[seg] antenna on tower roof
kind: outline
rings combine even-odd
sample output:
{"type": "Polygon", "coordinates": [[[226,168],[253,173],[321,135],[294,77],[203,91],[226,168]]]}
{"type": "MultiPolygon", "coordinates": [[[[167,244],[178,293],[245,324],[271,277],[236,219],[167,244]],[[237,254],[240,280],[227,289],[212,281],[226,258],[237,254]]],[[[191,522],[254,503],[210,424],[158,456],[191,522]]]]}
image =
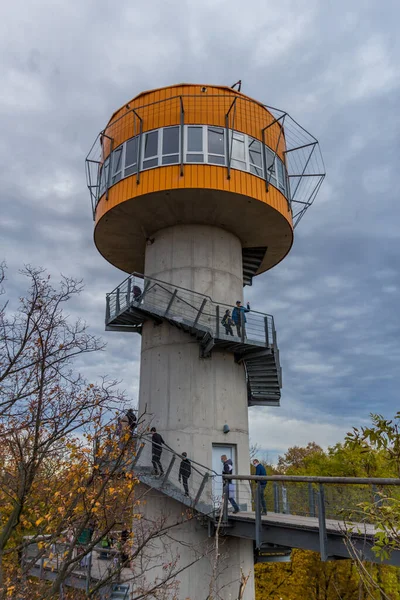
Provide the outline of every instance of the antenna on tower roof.
{"type": "Polygon", "coordinates": [[[240,93],[241,90],[241,86],[242,82],[243,81],[239,80],[231,86],[232,90],[233,88],[234,90],[237,85],[239,87],[237,88],[240,93]]]}

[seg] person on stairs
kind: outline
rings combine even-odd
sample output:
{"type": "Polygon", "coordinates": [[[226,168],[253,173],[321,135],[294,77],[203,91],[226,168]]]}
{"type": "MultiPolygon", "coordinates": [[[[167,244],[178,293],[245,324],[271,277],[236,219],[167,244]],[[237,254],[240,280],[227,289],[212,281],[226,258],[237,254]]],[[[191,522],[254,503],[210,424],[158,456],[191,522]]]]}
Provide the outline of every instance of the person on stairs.
{"type": "MultiPolygon", "coordinates": [[[[239,508],[234,497],[235,495],[235,486],[232,480],[228,480],[225,486],[225,490],[228,495],[228,499],[231,504],[233,508],[233,513],[238,513],[240,509],[239,508]]],[[[221,460],[223,464],[223,468],[222,473],[225,474],[233,474],[233,464],[231,459],[228,459],[226,455],[222,455],[221,460]]]]}
{"type": "MultiPolygon", "coordinates": [[[[267,481],[261,481],[259,487],[257,485],[257,489],[259,489],[262,510],[262,514],[267,514],[267,510],[265,496],[265,490],[267,481]]],[[[256,468],[255,475],[260,476],[265,476],[267,475],[265,467],[257,459],[253,459],[253,464],[256,468]]]]}
{"type": "Polygon", "coordinates": [[[151,431],[152,435],[152,460],[153,470],[152,474],[157,476],[164,474],[163,468],[161,463],[162,447],[163,443],[165,446],[165,443],[161,435],[157,431],[155,427],[152,427],[150,431],[151,431]]]}
{"type": "Polygon", "coordinates": [[[222,319],[221,324],[224,326],[225,330],[225,334],[233,336],[233,332],[232,327],[235,323],[232,318],[231,313],[229,309],[227,309],[222,319]]]}
{"type": "Polygon", "coordinates": [[[192,469],[190,460],[187,457],[187,453],[182,451],[182,460],[180,464],[179,475],[179,482],[182,481],[184,489],[184,495],[189,498],[188,480],[191,475],[191,469],[192,469]]]}
{"type": "Polygon", "coordinates": [[[241,301],[237,301],[232,313],[232,318],[236,326],[237,332],[237,336],[241,338],[241,333],[246,338],[246,331],[245,327],[246,319],[245,313],[250,312],[250,305],[248,301],[246,309],[241,303],[241,301]]]}
{"type": "Polygon", "coordinates": [[[128,422],[128,426],[130,430],[131,435],[133,436],[137,425],[137,417],[134,412],[133,409],[128,409],[126,413],[126,415],[128,422]]]}

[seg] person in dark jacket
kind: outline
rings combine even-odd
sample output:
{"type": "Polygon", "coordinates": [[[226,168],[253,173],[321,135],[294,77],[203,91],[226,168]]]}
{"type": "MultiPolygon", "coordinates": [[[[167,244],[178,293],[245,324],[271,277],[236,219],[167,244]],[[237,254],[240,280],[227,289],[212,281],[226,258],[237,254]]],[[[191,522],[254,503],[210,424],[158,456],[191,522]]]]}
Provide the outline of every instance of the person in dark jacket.
{"type": "Polygon", "coordinates": [[[163,475],[164,473],[163,468],[160,461],[162,453],[162,444],[166,444],[165,443],[162,437],[157,431],[155,427],[151,427],[152,439],[152,457],[153,473],[151,474],[158,475],[163,475]]]}
{"type": "MultiPolygon", "coordinates": [[[[231,504],[233,508],[233,513],[237,513],[240,509],[236,502],[234,497],[235,495],[235,486],[232,480],[230,480],[225,484],[227,487],[228,499],[231,504]]],[[[222,473],[225,474],[233,474],[233,464],[231,459],[228,459],[226,455],[222,455],[221,460],[223,464],[223,468],[222,473]]]]}
{"type": "Polygon", "coordinates": [[[188,481],[191,475],[191,469],[192,469],[190,460],[187,457],[187,453],[182,451],[182,456],[183,458],[180,465],[179,474],[179,483],[182,479],[184,490],[184,494],[187,498],[189,496],[188,481]]]}
{"type": "Polygon", "coordinates": [[[250,305],[251,304],[247,303],[247,308],[241,305],[241,301],[237,301],[232,313],[232,318],[236,326],[237,332],[238,337],[241,337],[241,333],[243,332],[243,337],[247,336],[245,328],[246,318],[245,313],[250,312],[250,305]]]}
{"type": "MultiPolygon", "coordinates": [[[[262,481],[261,480],[259,489],[260,491],[260,497],[261,501],[262,511],[263,514],[267,514],[267,510],[265,498],[265,490],[267,482],[268,481],[262,481]]],[[[255,475],[260,476],[265,476],[267,475],[265,467],[257,460],[259,459],[254,459],[252,464],[256,467],[255,475]]]]}
{"type": "Polygon", "coordinates": [[[133,288],[133,298],[134,302],[139,302],[140,299],[142,294],[142,291],[140,287],[136,285],[134,285],[133,288]]]}
{"type": "Polygon", "coordinates": [[[137,422],[137,418],[133,410],[134,409],[128,409],[126,415],[128,421],[128,425],[131,433],[133,435],[136,428],[137,422]]]}
{"type": "Polygon", "coordinates": [[[225,334],[233,336],[234,335],[233,333],[232,326],[234,323],[229,309],[228,308],[225,312],[224,316],[222,319],[221,324],[224,326],[225,330],[225,334]]]}

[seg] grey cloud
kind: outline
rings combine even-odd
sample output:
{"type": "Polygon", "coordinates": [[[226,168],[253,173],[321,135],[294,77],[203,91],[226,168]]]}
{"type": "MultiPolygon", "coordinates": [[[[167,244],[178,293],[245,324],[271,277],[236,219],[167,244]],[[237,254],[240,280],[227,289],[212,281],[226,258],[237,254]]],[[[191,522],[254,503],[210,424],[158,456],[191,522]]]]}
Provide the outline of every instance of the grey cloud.
{"type": "MultiPolygon", "coordinates": [[[[20,0],[8,5],[0,26],[0,49],[3,59],[0,111],[3,138],[0,142],[2,211],[0,229],[1,254],[9,261],[9,287],[15,299],[23,291],[23,281],[13,273],[26,262],[47,267],[56,280],[60,272],[85,278],[85,292],[70,306],[71,317],[82,316],[95,334],[103,335],[108,345],[104,353],[88,358],[79,366],[90,379],[106,373],[119,380],[135,400],[138,392],[140,336],[104,332],[104,296],[126,276],[99,256],[92,241],[93,226],[83,164],[89,147],[114,110],[142,90],[181,81],[230,84],[242,77],[244,92],[268,104],[283,108],[320,139],[328,176],[321,193],[297,229],[295,243],[289,256],[271,272],[259,276],[245,293],[255,309],[275,314],[284,373],[284,384],[281,409],[250,409],[253,443],[264,439],[262,426],[280,428],[289,445],[306,443],[308,434],[318,442],[318,425],[331,444],[341,432],[364,421],[371,410],[391,415],[398,409],[400,323],[397,305],[399,288],[398,167],[400,119],[398,110],[399,74],[398,4],[394,0],[348,3],[343,0],[333,3],[286,0],[267,8],[263,0],[257,0],[244,9],[240,0],[229,1],[132,3],[124,0],[115,5],[105,1],[65,2],[27,4],[20,0]],[[304,434],[306,423],[314,424],[304,434]]],[[[285,450],[271,439],[274,452],[285,450]]]]}

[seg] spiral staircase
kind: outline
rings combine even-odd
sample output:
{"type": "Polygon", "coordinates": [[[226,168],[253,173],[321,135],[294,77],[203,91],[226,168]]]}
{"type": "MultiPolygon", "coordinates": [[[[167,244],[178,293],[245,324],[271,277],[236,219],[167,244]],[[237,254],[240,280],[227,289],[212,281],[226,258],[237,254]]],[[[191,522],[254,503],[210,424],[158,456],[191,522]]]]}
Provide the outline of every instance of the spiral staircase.
{"type": "Polygon", "coordinates": [[[201,359],[212,359],[213,352],[222,351],[232,353],[236,362],[244,364],[248,394],[248,405],[279,406],[281,393],[282,379],[274,320],[272,316],[255,311],[247,313],[247,322],[242,324],[239,337],[234,326],[234,335],[227,335],[221,321],[226,309],[233,309],[230,306],[215,302],[208,296],[146,276],[136,273],[131,275],[107,295],[106,316],[106,329],[112,331],[128,331],[140,333],[144,322],[149,320],[157,324],[168,323],[191,336],[199,343],[201,359]]]}

